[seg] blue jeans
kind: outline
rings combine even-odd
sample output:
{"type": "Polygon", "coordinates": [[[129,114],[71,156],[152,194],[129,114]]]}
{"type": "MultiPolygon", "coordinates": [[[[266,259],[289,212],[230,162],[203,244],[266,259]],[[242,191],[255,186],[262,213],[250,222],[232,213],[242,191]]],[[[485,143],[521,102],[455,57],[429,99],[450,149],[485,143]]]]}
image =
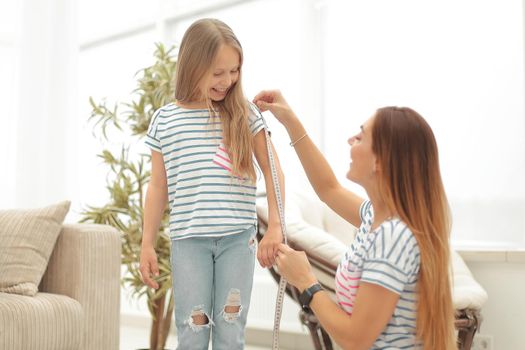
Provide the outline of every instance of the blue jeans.
{"type": "Polygon", "coordinates": [[[178,345],[177,349],[184,350],[193,349],[197,350],[208,349],[210,331],[212,331],[212,350],[231,350],[244,348],[244,333],[250,301],[253,282],[253,276],[257,244],[254,226],[238,234],[222,237],[199,237],[172,241],[171,259],[178,345]]]}

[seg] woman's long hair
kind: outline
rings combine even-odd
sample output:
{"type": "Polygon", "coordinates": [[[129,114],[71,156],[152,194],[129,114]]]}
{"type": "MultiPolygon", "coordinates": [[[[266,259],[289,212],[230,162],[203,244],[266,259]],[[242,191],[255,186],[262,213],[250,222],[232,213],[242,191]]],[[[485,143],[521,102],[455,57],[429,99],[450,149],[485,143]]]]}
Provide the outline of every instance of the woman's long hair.
{"type": "Polygon", "coordinates": [[[424,349],[439,349],[448,350],[456,349],[454,326],[454,310],[452,302],[449,261],[450,257],[449,239],[451,227],[450,211],[440,172],[436,140],[429,125],[418,113],[409,108],[386,107],[378,110],[375,116],[372,128],[372,149],[377,158],[380,170],[379,189],[388,208],[399,216],[409,227],[416,237],[420,251],[420,270],[418,284],[417,335],[424,345],[424,349]]]}
{"type": "Polygon", "coordinates": [[[253,181],[257,178],[253,162],[253,138],[250,131],[248,119],[249,107],[247,100],[244,95],[241,84],[243,55],[242,47],[230,27],[218,19],[202,19],[193,23],[187,30],[184,35],[179,51],[176,70],[175,93],[176,100],[185,103],[194,102],[205,98],[212,117],[217,110],[220,117],[223,133],[223,140],[228,150],[232,165],[233,173],[246,177],[253,181]],[[233,48],[238,52],[240,61],[239,70],[239,76],[237,82],[231,86],[224,100],[217,102],[210,100],[207,95],[201,96],[208,91],[201,91],[200,87],[203,80],[210,71],[218,52],[222,45],[227,45],[233,48]]]}

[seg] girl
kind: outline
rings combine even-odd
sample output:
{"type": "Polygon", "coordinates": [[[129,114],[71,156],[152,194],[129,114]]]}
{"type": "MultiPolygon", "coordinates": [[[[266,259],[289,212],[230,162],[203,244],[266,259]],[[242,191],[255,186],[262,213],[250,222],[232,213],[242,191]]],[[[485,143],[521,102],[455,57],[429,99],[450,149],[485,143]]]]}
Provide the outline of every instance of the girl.
{"type": "Polygon", "coordinates": [[[305,254],[297,252],[284,245],[280,246],[276,263],[282,275],[302,292],[300,299],[303,306],[313,311],[326,331],[345,349],[430,349],[455,350],[454,320],[449,273],[449,242],[450,224],[449,209],[440,174],[436,141],[429,126],[421,116],[409,108],[388,107],[380,109],[362,125],[359,133],[349,139],[351,164],[346,177],[364,187],[370,200],[364,200],[346,189],[338,182],[326,160],[306,134],[304,127],[278,91],[263,91],[254,99],[261,110],[270,110],[286,128],[311,184],[322,201],[355,226],[360,228],[354,241],[340,263],[336,276],[337,305],[320,287],[311,270],[305,254]]]}
{"type": "MultiPolygon", "coordinates": [[[[201,19],[192,24],[184,35],[178,56],[176,75],[175,102],[162,107],[154,115],[145,140],[152,152],[152,173],[145,201],[143,236],[140,261],[140,269],[144,283],[153,288],[159,288],[153,277],[159,274],[154,244],[165,206],[169,200],[170,214],[171,259],[178,344],[178,349],[207,349],[212,328],[212,347],[218,350],[242,349],[244,345],[244,332],[252,288],[255,253],[262,267],[271,266],[282,238],[271,173],[268,161],[263,119],[258,110],[247,101],[243,94],[241,83],[243,56],[241,45],[232,31],[225,23],[215,19],[201,19]],[[267,232],[258,249],[255,236],[256,215],[255,206],[256,175],[253,162],[253,154],[265,177],[271,221],[267,232]]],[[[281,185],[285,181],[276,157],[275,158],[281,185]]]]}

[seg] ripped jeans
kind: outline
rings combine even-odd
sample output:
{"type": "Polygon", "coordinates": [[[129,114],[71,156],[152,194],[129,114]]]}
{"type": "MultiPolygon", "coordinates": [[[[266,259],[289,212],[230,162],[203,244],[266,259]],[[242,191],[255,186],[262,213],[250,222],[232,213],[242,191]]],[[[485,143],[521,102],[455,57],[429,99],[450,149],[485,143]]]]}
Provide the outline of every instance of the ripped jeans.
{"type": "Polygon", "coordinates": [[[213,237],[191,238],[172,241],[171,258],[175,304],[175,317],[179,350],[197,350],[208,349],[211,330],[213,350],[229,350],[244,349],[244,333],[250,301],[257,244],[255,236],[255,227],[253,226],[239,234],[222,237],[213,237]]]}

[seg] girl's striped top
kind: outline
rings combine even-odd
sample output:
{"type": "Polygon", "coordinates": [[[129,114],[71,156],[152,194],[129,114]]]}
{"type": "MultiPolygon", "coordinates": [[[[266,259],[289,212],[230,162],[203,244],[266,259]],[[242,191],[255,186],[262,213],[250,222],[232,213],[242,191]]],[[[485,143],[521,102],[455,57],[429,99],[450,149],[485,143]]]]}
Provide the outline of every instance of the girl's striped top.
{"type": "Polygon", "coordinates": [[[416,313],[418,296],[417,287],[418,276],[420,267],[420,253],[418,244],[412,232],[404,222],[396,218],[385,221],[372,232],[371,228],[373,221],[373,209],[370,201],[364,201],[360,208],[361,225],[355,239],[339,264],[336,275],[336,292],[337,300],[342,309],[351,315],[361,281],[378,285],[400,295],[399,300],[392,316],[388,323],[374,343],[372,349],[422,349],[421,343],[416,340],[416,313]]]}
{"type": "MultiPolygon", "coordinates": [[[[186,109],[171,103],[156,111],[153,116],[147,133],[145,143],[152,150],[162,154],[166,171],[170,209],[170,235],[173,240],[194,237],[211,237],[224,236],[239,233],[256,224],[255,193],[256,187],[253,182],[238,177],[232,173],[229,154],[222,140],[222,131],[220,116],[213,115],[206,109],[186,109]]],[[[256,106],[252,105],[248,117],[250,130],[254,136],[266,126],[262,117],[256,106]]]]}

